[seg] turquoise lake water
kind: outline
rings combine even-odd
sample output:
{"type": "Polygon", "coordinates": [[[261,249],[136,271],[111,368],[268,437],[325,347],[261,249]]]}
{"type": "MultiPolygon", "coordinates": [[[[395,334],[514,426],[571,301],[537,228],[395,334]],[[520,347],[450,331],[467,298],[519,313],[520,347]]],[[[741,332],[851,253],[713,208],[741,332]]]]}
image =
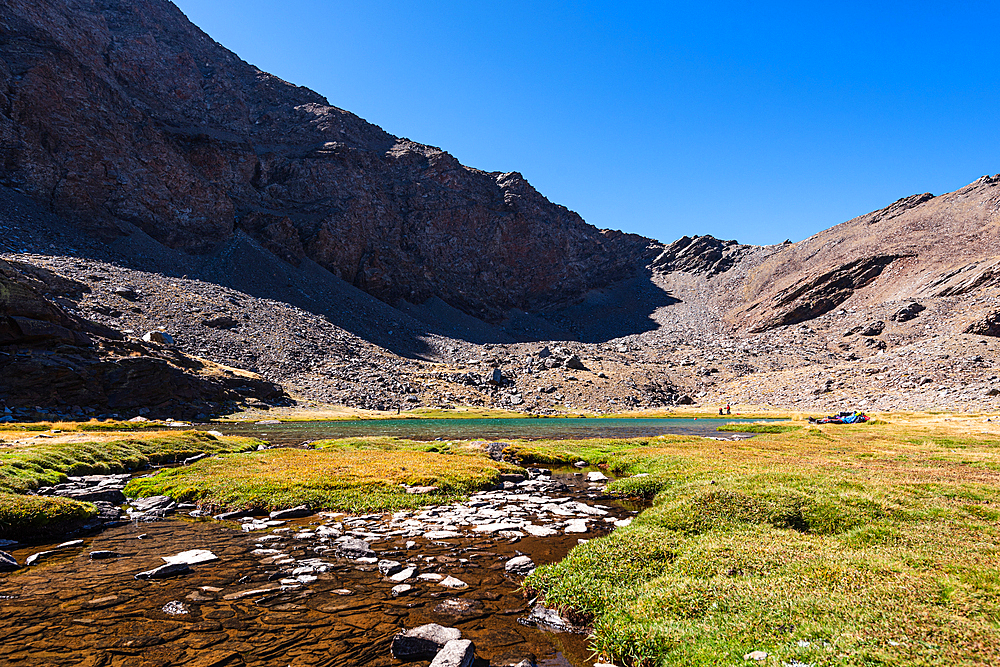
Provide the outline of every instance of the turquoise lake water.
{"type": "Polygon", "coordinates": [[[705,436],[718,434],[717,427],[723,424],[769,420],[729,418],[669,419],[599,418],[540,418],[536,419],[396,419],[269,424],[205,425],[199,428],[218,430],[226,434],[252,436],[277,444],[297,444],[308,441],[333,438],[388,436],[417,440],[466,440],[618,438],[649,437],[666,434],[698,435],[705,436]]]}

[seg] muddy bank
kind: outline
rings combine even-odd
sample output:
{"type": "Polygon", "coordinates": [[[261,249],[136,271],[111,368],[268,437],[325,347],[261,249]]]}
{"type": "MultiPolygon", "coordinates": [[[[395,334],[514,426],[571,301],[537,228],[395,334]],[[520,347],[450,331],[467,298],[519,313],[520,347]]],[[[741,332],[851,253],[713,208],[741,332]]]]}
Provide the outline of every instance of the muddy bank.
{"type": "MultiPolygon", "coordinates": [[[[531,603],[520,591],[521,574],[529,570],[520,555],[539,565],[559,560],[579,541],[607,533],[637,510],[602,498],[600,483],[587,483],[584,475],[537,476],[505,490],[476,493],[465,503],[390,514],[358,516],[324,514],[281,522],[250,518],[234,523],[173,518],[152,523],[135,522],[112,528],[43,559],[41,563],[0,577],[0,613],[5,641],[0,646],[0,661],[14,665],[395,665],[389,646],[396,632],[428,623],[457,628],[475,644],[480,664],[511,665],[534,657],[539,665],[592,666],[584,635],[553,632],[531,625],[531,603]],[[136,580],[133,575],[164,565],[164,558],[195,549],[209,550],[217,559],[191,565],[189,573],[162,580],[136,580]],[[95,560],[89,554],[99,551],[118,554],[95,560]]],[[[20,563],[47,546],[13,550],[20,563]]]]}

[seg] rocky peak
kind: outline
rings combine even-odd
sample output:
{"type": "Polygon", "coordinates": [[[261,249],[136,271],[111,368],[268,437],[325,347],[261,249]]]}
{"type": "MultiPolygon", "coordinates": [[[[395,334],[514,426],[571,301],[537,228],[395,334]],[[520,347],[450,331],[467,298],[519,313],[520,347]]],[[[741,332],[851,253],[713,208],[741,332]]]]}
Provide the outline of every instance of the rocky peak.
{"type": "Polygon", "coordinates": [[[729,270],[752,247],[740,244],[734,240],[724,241],[708,235],[696,236],[691,237],[685,236],[665,247],[653,261],[651,266],[656,273],[680,271],[711,277],[729,270]]]}

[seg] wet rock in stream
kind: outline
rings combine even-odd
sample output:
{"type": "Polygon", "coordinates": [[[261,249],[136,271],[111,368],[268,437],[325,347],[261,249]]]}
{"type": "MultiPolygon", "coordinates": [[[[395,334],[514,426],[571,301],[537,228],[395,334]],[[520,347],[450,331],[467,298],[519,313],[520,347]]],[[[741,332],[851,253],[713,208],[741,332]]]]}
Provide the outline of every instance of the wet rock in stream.
{"type": "Polygon", "coordinates": [[[398,633],[393,638],[391,646],[392,655],[399,660],[407,661],[433,658],[448,642],[461,639],[462,635],[461,631],[456,628],[447,628],[435,623],[431,623],[398,633]]]}

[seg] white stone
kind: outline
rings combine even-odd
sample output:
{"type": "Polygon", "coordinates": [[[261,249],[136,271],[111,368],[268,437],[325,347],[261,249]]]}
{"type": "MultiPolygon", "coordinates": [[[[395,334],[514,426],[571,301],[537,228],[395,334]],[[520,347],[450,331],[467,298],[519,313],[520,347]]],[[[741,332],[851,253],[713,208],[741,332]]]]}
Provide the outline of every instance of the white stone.
{"type": "Polygon", "coordinates": [[[218,560],[218,557],[210,551],[202,549],[196,549],[185,551],[172,556],[165,556],[161,558],[168,564],[186,564],[191,565],[218,560]]]}
{"type": "Polygon", "coordinates": [[[463,589],[468,587],[467,583],[449,575],[439,582],[439,585],[449,588],[456,589],[463,589]]]}

